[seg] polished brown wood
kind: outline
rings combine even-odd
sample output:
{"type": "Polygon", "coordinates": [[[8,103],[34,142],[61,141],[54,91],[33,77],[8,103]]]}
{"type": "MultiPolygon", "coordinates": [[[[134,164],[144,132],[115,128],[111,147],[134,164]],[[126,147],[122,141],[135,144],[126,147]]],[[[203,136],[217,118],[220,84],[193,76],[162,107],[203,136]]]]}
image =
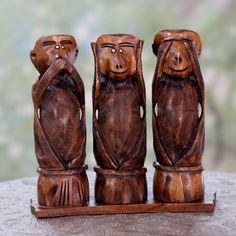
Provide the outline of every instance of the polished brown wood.
{"type": "Polygon", "coordinates": [[[152,91],[153,134],[156,159],[154,166],[156,170],[153,187],[154,199],[167,202],[192,202],[203,199],[204,195],[204,185],[202,173],[203,169],[202,164],[202,156],[204,148],[204,84],[198,60],[201,52],[201,41],[199,35],[195,32],[187,30],[165,30],[158,33],[155,37],[153,45],[153,51],[157,58],[157,64],[153,80],[152,91]]]}
{"type": "Polygon", "coordinates": [[[146,169],[143,167],[146,154],[146,108],[145,87],[142,73],[141,56],[143,41],[129,34],[113,34],[109,35],[103,35],[98,38],[96,42],[91,44],[95,60],[95,75],[93,89],[93,125],[94,147],[94,153],[98,166],[95,170],[97,174],[95,186],[96,190],[95,194],[97,203],[104,204],[119,204],[138,203],[145,202],[147,198],[146,169]]]}
{"type": "Polygon", "coordinates": [[[216,194],[211,194],[208,198],[204,200],[199,202],[187,203],[167,203],[151,201],[144,203],[121,205],[98,205],[92,202],[87,206],[76,207],[70,208],[47,209],[41,208],[35,203],[31,202],[31,212],[38,218],[58,217],[63,216],[88,215],[95,215],[126,214],[151,213],[169,212],[176,213],[186,213],[195,212],[213,213],[215,208],[216,200],[216,194]]]}
{"type": "Polygon", "coordinates": [[[30,56],[32,62],[40,74],[39,79],[32,85],[32,94],[34,109],[34,127],[35,151],[39,166],[38,193],[38,204],[42,207],[48,208],[69,207],[77,206],[87,204],[89,199],[89,190],[88,181],[86,173],[87,166],[84,167],[86,135],[84,85],[76,69],[73,65],[78,55],[78,49],[75,39],[69,35],[53,35],[40,38],[36,43],[34,49],[31,51],[30,56]]]}
{"type": "MultiPolygon", "coordinates": [[[[91,216],[80,215],[67,217],[49,218],[38,220],[30,211],[29,207],[31,198],[33,203],[37,202],[37,196],[36,192],[37,184],[37,177],[32,177],[12,180],[10,181],[0,182],[0,207],[1,211],[0,220],[1,235],[58,235],[62,236],[75,235],[83,235],[87,236],[96,235],[182,235],[217,235],[232,236],[233,232],[236,232],[235,218],[236,214],[236,205],[234,196],[236,196],[236,173],[213,172],[205,171],[204,174],[206,186],[206,201],[214,199],[211,193],[217,190],[217,199],[214,213],[159,213],[119,214],[91,216]]],[[[94,195],[94,187],[95,173],[92,171],[87,171],[90,185],[90,195],[92,199],[94,195]]],[[[147,172],[148,191],[150,199],[152,197],[152,182],[154,169],[147,172]]],[[[130,205],[122,205],[123,208],[130,205]]]]}
{"type": "MultiPolygon", "coordinates": [[[[151,188],[149,190],[148,199],[145,203],[129,204],[112,205],[106,204],[107,205],[96,204],[93,194],[93,192],[97,190],[92,188],[96,178],[92,172],[93,171],[88,171],[89,181],[91,184],[91,191],[90,201],[88,205],[79,207],[65,208],[56,208],[52,209],[44,208],[40,207],[35,201],[31,201],[31,210],[34,215],[38,218],[57,217],[63,216],[96,215],[126,214],[132,214],[128,217],[125,217],[124,221],[128,220],[130,217],[134,217],[134,214],[139,214],[139,217],[145,216],[139,213],[150,213],[146,216],[150,217],[152,213],[156,213],[173,212],[178,213],[183,212],[187,213],[192,212],[198,213],[196,212],[213,213],[215,208],[216,202],[216,198],[215,187],[208,181],[213,181],[212,172],[211,174],[207,173],[207,187],[211,186],[208,190],[203,200],[192,203],[167,203],[155,201],[153,199],[153,193],[151,188]]],[[[147,173],[148,184],[149,182],[150,184],[148,187],[151,187],[151,183],[152,183],[151,179],[153,175],[153,170],[151,173],[147,173]]],[[[161,214],[156,218],[162,217],[167,214],[161,214]]],[[[183,214],[182,217],[186,217],[183,214]]]]}

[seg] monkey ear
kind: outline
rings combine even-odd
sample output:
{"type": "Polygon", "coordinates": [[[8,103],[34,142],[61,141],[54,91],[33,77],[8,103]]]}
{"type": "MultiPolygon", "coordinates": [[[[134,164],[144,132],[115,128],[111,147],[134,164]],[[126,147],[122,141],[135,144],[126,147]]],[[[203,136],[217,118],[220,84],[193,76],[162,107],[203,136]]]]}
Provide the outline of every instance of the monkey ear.
{"type": "Polygon", "coordinates": [[[138,45],[138,47],[142,49],[143,47],[144,41],[143,40],[139,40],[138,45]]]}
{"type": "Polygon", "coordinates": [[[157,55],[157,50],[155,44],[153,42],[152,47],[152,49],[154,54],[157,55]]]}
{"type": "Polygon", "coordinates": [[[96,53],[97,55],[96,50],[96,43],[94,42],[91,43],[91,48],[95,57],[96,53]]]}
{"type": "Polygon", "coordinates": [[[36,63],[36,59],[37,61],[36,56],[36,52],[33,50],[31,50],[30,53],[30,58],[33,64],[35,65],[36,63]]]}
{"type": "Polygon", "coordinates": [[[76,59],[77,58],[79,51],[79,49],[77,47],[75,54],[76,59]]]}

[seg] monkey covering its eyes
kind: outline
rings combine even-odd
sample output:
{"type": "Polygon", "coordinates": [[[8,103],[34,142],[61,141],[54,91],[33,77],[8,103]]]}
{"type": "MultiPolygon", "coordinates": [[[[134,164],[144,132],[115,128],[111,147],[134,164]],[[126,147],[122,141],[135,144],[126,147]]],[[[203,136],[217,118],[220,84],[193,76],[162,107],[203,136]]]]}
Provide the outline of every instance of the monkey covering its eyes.
{"type": "Polygon", "coordinates": [[[153,80],[152,91],[153,125],[154,148],[157,160],[155,164],[156,170],[154,181],[154,196],[156,200],[161,200],[169,202],[189,202],[203,199],[204,193],[204,189],[202,175],[203,168],[201,164],[202,156],[204,148],[204,85],[198,61],[198,57],[201,51],[201,43],[199,35],[193,31],[183,30],[165,30],[158,33],[155,37],[153,45],[153,51],[157,58],[157,64],[153,80]]]}

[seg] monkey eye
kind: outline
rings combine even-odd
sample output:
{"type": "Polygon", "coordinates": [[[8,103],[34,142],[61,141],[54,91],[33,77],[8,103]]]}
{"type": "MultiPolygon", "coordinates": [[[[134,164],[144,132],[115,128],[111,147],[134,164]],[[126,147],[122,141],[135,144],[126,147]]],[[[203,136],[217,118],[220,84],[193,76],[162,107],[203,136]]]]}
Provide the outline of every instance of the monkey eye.
{"type": "Polygon", "coordinates": [[[56,45],[55,48],[58,49],[61,47],[58,45],[56,45]]]}
{"type": "Polygon", "coordinates": [[[115,47],[114,49],[113,47],[111,50],[112,53],[115,53],[116,51],[115,47]]]}
{"type": "Polygon", "coordinates": [[[42,43],[42,46],[47,46],[56,45],[56,42],[54,41],[46,41],[42,43]]]}
{"type": "Polygon", "coordinates": [[[63,49],[65,49],[65,46],[63,45],[60,47],[63,49]]]}
{"type": "Polygon", "coordinates": [[[183,38],[182,40],[187,43],[194,44],[194,43],[191,39],[183,38]]]}
{"type": "Polygon", "coordinates": [[[172,42],[174,39],[170,37],[165,39],[164,38],[163,42],[172,42]]]}
{"type": "Polygon", "coordinates": [[[119,49],[119,52],[122,53],[123,53],[123,49],[119,49]]]}

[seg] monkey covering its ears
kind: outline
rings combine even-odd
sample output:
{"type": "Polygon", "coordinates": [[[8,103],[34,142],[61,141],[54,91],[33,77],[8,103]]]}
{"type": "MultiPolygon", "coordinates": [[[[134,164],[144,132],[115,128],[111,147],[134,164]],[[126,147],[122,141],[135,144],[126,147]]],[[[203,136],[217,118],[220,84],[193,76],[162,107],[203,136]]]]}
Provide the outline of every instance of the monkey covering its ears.
{"type": "Polygon", "coordinates": [[[143,167],[146,154],[146,110],[145,87],[142,73],[141,56],[143,41],[129,34],[117,34],[113,35],[103,35],[98,38],[96,42],[91,44],[95,60],[95,75],[93,89],[93,125],[94,147],[94,154],[98,165],[95,169],[97,176],[95,190],[96,202],[104,204],[117,204],[136,203],[145,201],[147,196],[145,169],[143,167]]]}

